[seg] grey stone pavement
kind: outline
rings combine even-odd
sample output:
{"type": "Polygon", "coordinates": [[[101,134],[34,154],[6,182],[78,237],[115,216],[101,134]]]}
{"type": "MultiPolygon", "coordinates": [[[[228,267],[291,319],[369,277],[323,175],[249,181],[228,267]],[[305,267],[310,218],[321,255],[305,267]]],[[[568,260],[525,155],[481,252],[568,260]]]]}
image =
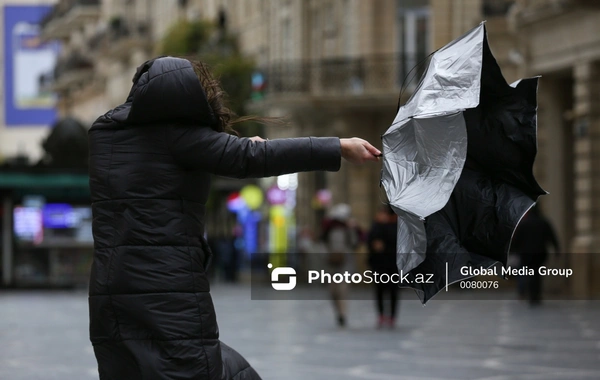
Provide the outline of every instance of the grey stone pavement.
{"type": "MultiPolygon", "coordinates": [[[[223,340],[243,354],[253,365],[264,379],[295,379],[451,380],[555,380],[600,379],[600,301],[549,301],[539,308],[531,309],[526,304],[511,300],[478,301],[434,299],[424,308],[410,291],[402,293],[399,326],[394,330],[376,330],[373,300],[349,301],[349,323],[346,329],[336,328],[330,303],[324,300],[280,301],[251,300],[249,286],[216,284],[213,288],[213,295],[223,340]]],[[[93,352],[87,337],[88,318],[86,293],[81,291],[0,291],[0,380],[75,380],[98,379],[93,352]]]]}

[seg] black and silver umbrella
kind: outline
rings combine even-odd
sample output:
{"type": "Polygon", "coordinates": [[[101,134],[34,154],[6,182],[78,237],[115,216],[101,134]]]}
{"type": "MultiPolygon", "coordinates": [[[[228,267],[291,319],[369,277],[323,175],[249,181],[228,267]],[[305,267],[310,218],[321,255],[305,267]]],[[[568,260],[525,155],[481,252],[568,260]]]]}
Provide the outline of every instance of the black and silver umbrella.
{"type": "Polygon", "coordinates": [[[391,205],[398,216],[397,266],[401,274],[408,274],[409,282],[402,284],[416,290],[424,304],[447,285],[468,278],[460,272],[463,267],[488,268],[498,263],[507,264],[511,238],[520,219],[545,191],[539,186],[533,175],[533,164],[537,150],[536,123],[538,78],[524,79],[508,85],[488,45],[485,23],[477,27],[434,53],[411,98],[399,110],[393,123],[383,136],[384,162],[381,181],[391,205]],[[416,278],[431,278],[433,283],[423,283],[416,278]]]}

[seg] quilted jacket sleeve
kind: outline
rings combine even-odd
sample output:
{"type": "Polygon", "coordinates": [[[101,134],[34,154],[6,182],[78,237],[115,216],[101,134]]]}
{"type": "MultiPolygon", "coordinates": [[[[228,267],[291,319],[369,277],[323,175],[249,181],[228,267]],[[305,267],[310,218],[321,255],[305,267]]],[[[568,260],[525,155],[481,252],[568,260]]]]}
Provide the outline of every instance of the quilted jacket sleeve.
{"type": "Polygon", "coordinates": [[[271,140],[262,142],[255,142],[247,138],[241,138],[221,132],[217,132],[207,127],[171,126],[168,133],[169,137],[170,150],[177,163],[186,168],[203,170],[218,175],[237,178],[265,177],[297,172],[318,170],[335,171],[339,170],[341,161],[341,148],[339,139],[332,137],[309,137],[271,140]]]}

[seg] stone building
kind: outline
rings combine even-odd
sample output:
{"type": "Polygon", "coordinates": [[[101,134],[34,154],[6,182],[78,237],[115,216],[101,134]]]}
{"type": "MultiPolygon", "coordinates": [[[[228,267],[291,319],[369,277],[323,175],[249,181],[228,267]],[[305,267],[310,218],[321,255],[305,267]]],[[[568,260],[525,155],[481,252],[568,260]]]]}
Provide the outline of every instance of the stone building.
{"type": "Polygon", "coordinates": [[[189,9],[182,2],[149,0],[60,0],[42,23],[42,36],[48,40],[58,40],[62,42],[62,52],[55,69],[55,76],[52,88],[59,96],[59,113],[63,116],[74,116],[88,125],[100,115],[125,100],[131,85],[131,79],[137,66],[154,55],[158,42],[172,24],[180,17],[185,17],[189,9]]]}
{"type": "Polygon", "coordinates": [[[556,1],[548,0],[522,0],[511,11],[510,19],[514,33],[519,36],[519,51],[524,58],[522,69],[525,76],[542,75],[539,91],[538,132],[538,153],[536,175],[544,188],[550,193],[541,202],[544,212],[551,218],[559,233],[563,250],[571,253],[564,256],[564,265],[572,267],[575,272],[570,285],[574,294],[583,297],[600,294],[600,278],[595,275],[600,269],[600,133],[600,117],[598,100],[600,92],[600,5],[597,1],[571,0],[556,1]]]}

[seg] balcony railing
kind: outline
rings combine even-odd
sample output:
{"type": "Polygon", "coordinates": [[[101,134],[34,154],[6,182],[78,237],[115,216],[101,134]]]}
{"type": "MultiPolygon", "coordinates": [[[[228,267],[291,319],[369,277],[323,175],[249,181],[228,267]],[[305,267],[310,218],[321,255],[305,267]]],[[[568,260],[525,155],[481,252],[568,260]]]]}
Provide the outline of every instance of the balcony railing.
{"type": "Polygon", "coordinates": [[[264,77],[264,84],[261,89],[266,95],[277,94],[299,94],[319,96],[353,96],[368,95],[395,92],[399,91],[409,72],[414,68],[408,79],[413,78],[408,87],[415,86],[426,67],[426,62],[413,55],[398,54],[400,55],[373,56],[354,58],[349,57],[326,59],[314,61],[284,61],[273,63],[258,70],[264,77]]]}
{"type": "Polygon", "coordinates": [[[74,29],[79,28],[91,21],[96,19],[100,16],[101,0],[60,0],[45,17],[40,22],[42,29],[42,36],[46,39],[63,39],[68,38],[71,33],[74,29]]]}
{"type": "Polygon", "coordinates": [[[577,9],[586,10],[593,9],[595,10],[600,9],[600,1],[596,0],[521,0],[516,2],[515,11],[513,16],[518,25],[524,25],[562,15],[569,11],[572,11],[577,9]]]}

